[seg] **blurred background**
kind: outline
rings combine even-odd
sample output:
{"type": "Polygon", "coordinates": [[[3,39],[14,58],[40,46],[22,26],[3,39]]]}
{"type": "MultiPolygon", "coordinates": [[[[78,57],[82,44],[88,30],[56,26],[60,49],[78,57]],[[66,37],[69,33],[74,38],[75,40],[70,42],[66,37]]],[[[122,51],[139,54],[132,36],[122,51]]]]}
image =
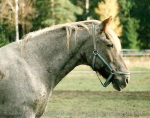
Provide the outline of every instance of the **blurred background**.
{"type": "Polygon", "coordinates": [[[122,46],[122,54],[125,61],[131,73],[131,78],[129,86],[124,90],[120,93],[116,92],[111,85],[106,88],[102,87],[94,72],[87,66],[82,65],[76,68],[62,80],[54,90],[54,92],[51,98],[46,111],[42,118],[46,118],[69,117],[69,118],[76,117],[105,117],[118,118],[122,117],[131,118],[135,117],[146,118],[150,117],[150,1],[148,0],[0,0],[0,47],[20,39],[26,34],[30,32],[54,25],[69,22],[73,22],[94,19],[102,21],[112,15],[113,19],[111,24],[111,28],[115,31],[118,37],[120,38],[122,46]]]}
{"type": "Polygon", "coordinates": [[[83,20],[94,19],[102,21],[110,16],[113,16],[112,28],[116,33],[120,39],[122,43],[122,47],[126,49],[146,49],[150,48],[150,4],[149,0],[0,0],[0,47],[16,40],[16,32],[20,33],[19,34],[19,40],[26,34],[32,31],[58,24],[69,22],[81,21],[83,20]],[[18,25],[18,31],[16,31],[16,25],[18,25]]]}

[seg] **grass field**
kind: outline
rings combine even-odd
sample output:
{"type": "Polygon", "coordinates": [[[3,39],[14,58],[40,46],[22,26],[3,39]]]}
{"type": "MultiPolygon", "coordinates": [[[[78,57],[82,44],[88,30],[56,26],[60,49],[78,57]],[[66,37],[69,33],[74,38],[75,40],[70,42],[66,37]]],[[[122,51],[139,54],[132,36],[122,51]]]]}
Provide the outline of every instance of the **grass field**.
{"type": "MultiPolygon", "coordinates": [[[[68,75],[57,85],[57,86],[54,90],[53,94],[50,99],[50,101],[47,106],[45,113],[42,117],[43,118],[98,118],[122,118],[120,117],[127,118],[132,118],[136,117],[141,118],[150,118],[150,73],[136,74],[131,74],[131,79],[127,88],[126,88],[121,92],[119,92],[113,89],[112,85],[110,85],[106,88],[102,87],[102,86],[99,81],[95,74],[96,73],[82,74],[78,74],[72,73],[68,75]]],[[[142,66],[144,67],[137,65],[139,66],[130,66],[130,70],[146,71],[150,71],[150,67],[142,66]]],[[[85,66],[82,66],[75,68],[75,70],[90,70],[90,68],[85,66]]]]}

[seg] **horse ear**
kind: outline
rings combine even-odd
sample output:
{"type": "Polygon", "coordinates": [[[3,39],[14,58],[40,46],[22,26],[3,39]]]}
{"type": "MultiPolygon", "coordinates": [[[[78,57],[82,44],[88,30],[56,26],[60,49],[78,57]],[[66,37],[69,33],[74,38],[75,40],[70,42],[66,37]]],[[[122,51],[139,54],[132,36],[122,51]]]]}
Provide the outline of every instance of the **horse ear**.
{"type": "Polygon", "coordinates": [[[110,23],[112,20],[112,16],[110,16],[110,17],[101,22],[100,27],[102,28],[100,29],[102,33],[104,31],[105,32],[107,27],[110,23]]]}

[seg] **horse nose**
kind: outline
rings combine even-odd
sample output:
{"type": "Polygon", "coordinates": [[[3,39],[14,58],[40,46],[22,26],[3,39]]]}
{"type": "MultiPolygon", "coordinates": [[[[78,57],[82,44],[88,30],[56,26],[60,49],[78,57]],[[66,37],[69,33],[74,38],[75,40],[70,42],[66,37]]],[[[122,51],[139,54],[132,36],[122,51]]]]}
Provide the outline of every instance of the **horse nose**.
{"type": "Polygon", "coordinates": [[[125,80],[126,85],[128,85],[129,81],[129,77],[126,77],[125,80]]]}

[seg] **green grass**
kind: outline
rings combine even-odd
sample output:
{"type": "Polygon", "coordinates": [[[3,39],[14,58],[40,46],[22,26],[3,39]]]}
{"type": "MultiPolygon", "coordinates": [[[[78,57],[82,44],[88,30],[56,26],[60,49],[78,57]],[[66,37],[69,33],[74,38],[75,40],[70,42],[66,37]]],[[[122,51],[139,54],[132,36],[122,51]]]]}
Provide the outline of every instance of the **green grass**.
{"type": "Polygon", "coordinates": [[[108,118],[118,118],[123,117],[127,118],[138,117],[148,118],[150,115],[150,93],[148,92],[99,92],[91,92],[71,91],[55,91],[52,96],[49,103],[46,111],[43,117],[41,118],[50,118],[48,117],[55,118],[61,118],[59,117],[68,118],[80,118],[95,117],[99,118],[103,117],[108,118]]]}
{"type": "Polygon", "coordinates": [[[128,69],[131,71],[150,71],[150,68],[142,67],[132,67],[128,69]]]}
{"type": "MultiPolygon", "coordinates": [[[[49,101],[45,114],[41,117],[44,118],[98,118],[122,118],[120,117],[127,118],[136,118],[134,117],[143,118],[149,118],[150,116],[150,73],[136,74],[131,74],[131,78],[128,86],[121,92],[116,91],[112,86],[113,85],[110,85],[106,88],[102,87],[95,73],[83,74],[79,74],[71,73],[65,77],[56,87],[54,90],[53,94],[50,99],[50,103],[49,101]]],[[[149,69],[145,68],[140,68],[134,67],[129,69],[134,70],[143,71],[149,71],[149,69]]],[[[74,69],[76,70],[90,70],[90,68],[85,66],[81,66],[83,67],[78,67],[74,69]]]]}
{"type": "MultiPolygon", "coordinates": [[[[102,87],[102,86],[97,77],[95,73],[91,73],[89,74],[70,74],[65,77],[56,87],[54,90],[73,91],[116,91],[115,88],[114,90],[111,84],[106,88],[102,87]]],[[[149,91],[150,93],[150,75],[149,73],[145,73],[143,74],[131,74],[131,78],[129,82],[129,85],[122,91],[128,91],[126,92],[130,91],[134,92],[135,91],[149,91]]],[[[101,76],[101,78],[103,82],[105,81],[101,76]]]]}
{"type": "MultiPolygon", "coordinates": [[[[140,66],[128,66],[130,67],[129,70],[132,71],[150,71],[150,68],[148,64],[148,67],[142,67],[142,63],[140,66]]],[[[82,66],[78,66],[73,70],[76,71],[88,71],[92,70],[91,67],[84,65],[80,65],[82,66]]],[[[134,62],[133,61],[133,63],[134,63],[134,62]]]]}

